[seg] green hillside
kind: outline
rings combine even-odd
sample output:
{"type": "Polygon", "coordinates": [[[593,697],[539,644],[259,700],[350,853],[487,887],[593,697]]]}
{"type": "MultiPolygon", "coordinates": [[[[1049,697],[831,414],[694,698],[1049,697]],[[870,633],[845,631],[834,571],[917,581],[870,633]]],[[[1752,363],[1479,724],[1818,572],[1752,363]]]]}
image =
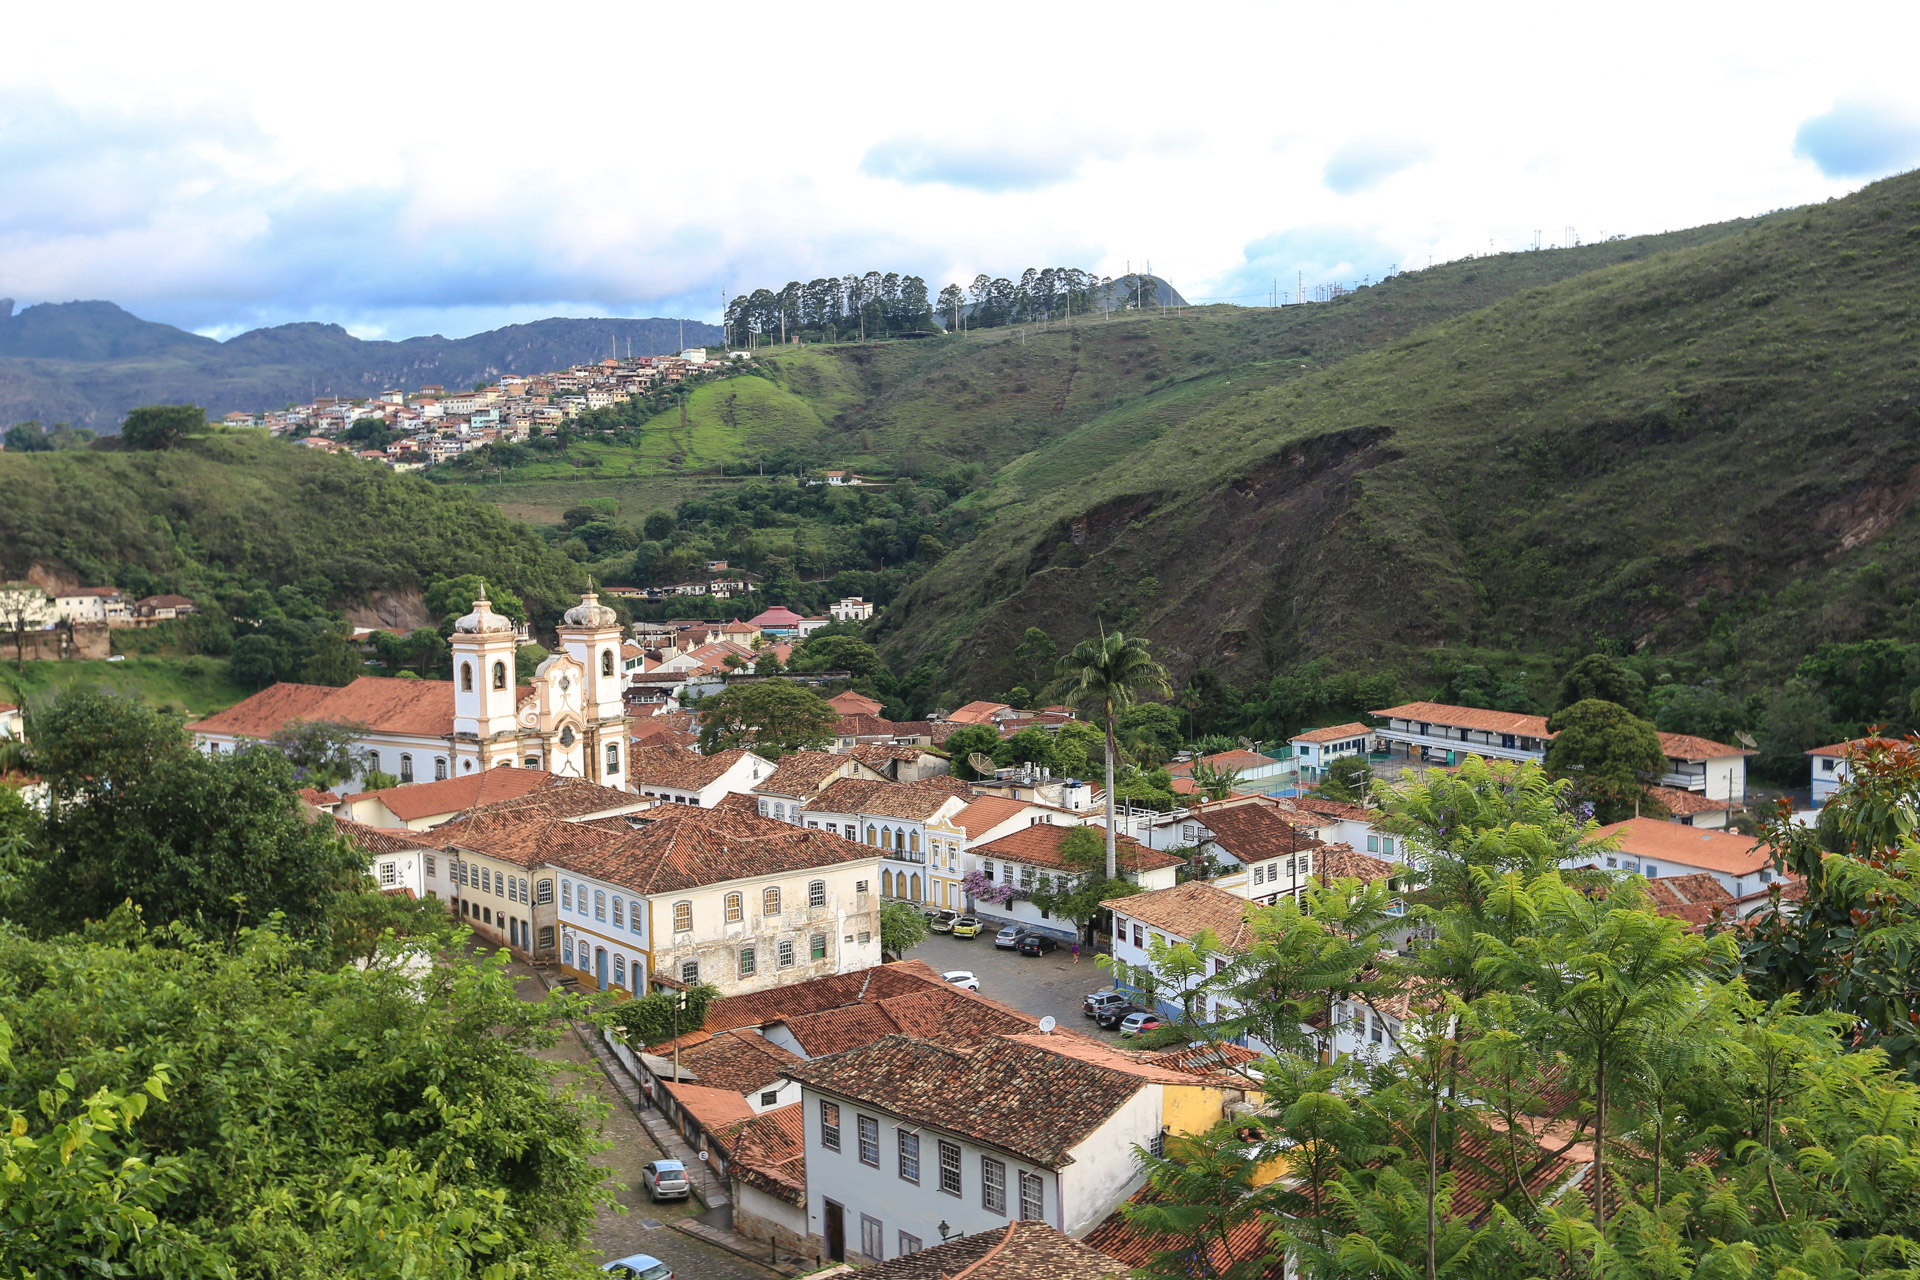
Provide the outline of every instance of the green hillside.
{"type": "MultiPolygon", "coordinates": [[[[1007,469],[996,526],[917,582],[884,618],[885,646],[897,661],[951,654],[950,676],[963,691],[1011,684],[1010,648],[1031,624],[1070,642],[1102,621],[1155,636],[1183,675],[1203,669],[1240,681],[1316,656],[1364,667],[1442,645],[1537,651],[1575,644],[1698,654],[1712,668],[1782,676],[1819,641],[1915,633],[1910,582],[1920,563],[1920,531],[1908,512],[1920,482],[1915,386],[1920,337],[1913,301],[1920,278],[1920,179],[1908,175],[1827,205],[1778,213],[1705,241],[1540,286],[1296,377],[1236,380],[1232,391],[1102,467],[1027,460],[1007,469]]],[[[1312,310],[1354,313],[1406,286],[1398,279],[1312,310]]],[[[1139,321],[1144,342],[1168,330],[1139,321]]]]}
{"type": "Polygon", "coordinates": [[[527,526],[468,496],[359,461],[245,435],[211,437],[159,454],[97,450],[33,454],[0,453],[0,577],[21,577],[35,569],[89,584],[112,583],[137,592],[172,591],[206,600],[286,585],[342,605],[414,593],[436,578],[476,572],[519,593],[536,619],[549,620],[584,586],[584,571],[549,546],[527,526]]]}

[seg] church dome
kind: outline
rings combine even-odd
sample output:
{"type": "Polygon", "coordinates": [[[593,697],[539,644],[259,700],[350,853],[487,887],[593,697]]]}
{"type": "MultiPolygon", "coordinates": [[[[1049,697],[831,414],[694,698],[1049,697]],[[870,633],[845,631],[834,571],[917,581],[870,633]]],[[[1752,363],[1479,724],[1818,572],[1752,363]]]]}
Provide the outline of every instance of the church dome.
{"type": "Polygon", "coordinates": [[[598,603],[597,594],[590,590],[582,598],[580,603],[567,611],[563,616],[563,625],[572,628],[603,629],[618,627],[618,616],[613,609],[598,603]]]}
{"type": "Polygon", "coordinates": [[[511,632],[514,628],[511,619],[492,611],[483,591],[479,599],[475,600],[473,611],[457,619],[454,625],[454,632],[468,634],[499,633],[511,632]]]}

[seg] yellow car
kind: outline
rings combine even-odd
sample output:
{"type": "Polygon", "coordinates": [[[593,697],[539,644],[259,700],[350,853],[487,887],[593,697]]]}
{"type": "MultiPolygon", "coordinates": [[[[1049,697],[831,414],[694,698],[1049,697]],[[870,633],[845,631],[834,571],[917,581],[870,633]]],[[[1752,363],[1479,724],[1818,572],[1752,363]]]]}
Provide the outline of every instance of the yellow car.
{"type": "Polygon", "coordinates": [[[978,918],[971,916],[960,916],[953,921],[951,927],[951,934],[956,937],[972,938],[978,935],[982,928],[982,923],[978,918]]]}

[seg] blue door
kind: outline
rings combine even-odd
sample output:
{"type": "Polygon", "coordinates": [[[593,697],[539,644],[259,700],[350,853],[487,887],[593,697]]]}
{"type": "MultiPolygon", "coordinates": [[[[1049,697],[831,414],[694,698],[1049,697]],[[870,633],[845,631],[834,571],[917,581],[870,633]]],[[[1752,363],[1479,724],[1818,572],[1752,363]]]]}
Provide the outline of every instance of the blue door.
{"type": "Polygon", "coordinates": [[[595,952],[596,974],[599,987],[603,990],[608,988],[609,975],[608,966],[608,955],[605,949],[596,947],[595,952]]]}

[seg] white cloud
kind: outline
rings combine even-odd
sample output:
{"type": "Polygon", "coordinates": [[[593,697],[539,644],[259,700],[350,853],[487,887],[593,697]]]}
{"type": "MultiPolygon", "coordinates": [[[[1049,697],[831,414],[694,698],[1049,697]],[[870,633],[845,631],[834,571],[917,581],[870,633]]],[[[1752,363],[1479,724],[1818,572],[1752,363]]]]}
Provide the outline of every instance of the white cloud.
{"type": "Polygon", "coordinates": [[[1811,29],[1804,9],[1750,4],[1739,23],[1669,5],[1620,5],[1603,15],[1499,6],[1443,10],[1409,4],[1316,12],[1224,3],[1170,18],[1164,7],[975,4],[964,9],[741,6],[695,15],[680,5],[556,2],[540,9],[483,3],[306,8],[108,3],[83,25],[45,6],[10,15],[9,45],[35,53],[10,65],[0,113],[0,290],[23,301],[108,297],[144,314],[216,333],[282,320],[333,319],[363,333],[460,332],[555,314],[716,314],[722,292],[869,268],[916,271],[936,283],[1041,264],[1083,265],[1115,274],[1146,259],[1190,296],[1264,296],[1275,277],[1321,283],[1532,240],[1660,230],[1826,197],[1907,162],[1920,89],[1903,60],[1918,31],[1912,6],[1830,6],[1811,29]]]}

